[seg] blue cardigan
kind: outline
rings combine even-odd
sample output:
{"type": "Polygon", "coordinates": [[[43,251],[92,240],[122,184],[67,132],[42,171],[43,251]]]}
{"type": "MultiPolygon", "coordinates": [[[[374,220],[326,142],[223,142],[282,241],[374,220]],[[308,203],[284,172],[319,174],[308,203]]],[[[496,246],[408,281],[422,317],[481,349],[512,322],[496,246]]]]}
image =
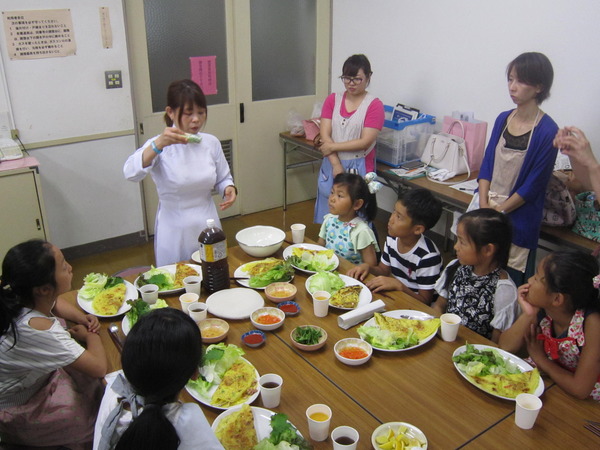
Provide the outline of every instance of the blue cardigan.
{"type": "MultiPolygon", "coordinates": [[[[557,153],[557,149],[553,147],[553,140],[558,130],[558,126],[549,115],[545,114],[534,130],[529,147],[525,156],[522,167],[510,195],[516,192],[524,199],[525,204],[508,214],[511,219],[513,227],[513,243],[521,247],[536,250],[540,232],[546,188],[552,174],[557,153]]],[[[478,178],[491,181],[494,167],[496,147],[511,111],[502,112],[496,119],[480,170],[478,178]]]]}

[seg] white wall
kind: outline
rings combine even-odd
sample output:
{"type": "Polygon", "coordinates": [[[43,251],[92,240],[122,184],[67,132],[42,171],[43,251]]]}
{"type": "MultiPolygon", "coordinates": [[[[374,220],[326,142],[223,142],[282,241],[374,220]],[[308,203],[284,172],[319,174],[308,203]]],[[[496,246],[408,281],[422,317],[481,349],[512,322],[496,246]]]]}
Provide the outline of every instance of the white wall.
{"type": "Polygon", "coordinates": [[[364,53],[369,57],[374,72],[369,90],[387,104],[403,103],[414,106],[441,119],[455,110],[474,111],[477,119],[488,121],[488,134],[498,113],[514,107],[507,91],[505,70],[508,63],[522,52],[539,51],[547,55],[553,63],[555,76],[550,98],[541,107],[561,126],[576,125],[586,133],[600,159],[600,129],[597,125],[600,95],[599,71],[600,27],[600,3],[596,0],[507,0],[500,1],[458,0],[451,2],[439,0],[425,1],[403,0],[333,0],[332,49],[332,90],[342,91],[343,87],[338,77],[345,59],[353,53],[364,53]]]}
{"type": "Polygon", "coordinates": [[[6,81],[6,92],[0,88],[0,108],[6,107],[9,95],[12,116],[25,146],[39,147],[28,152],[39,160],[43,195],[48,222],[50,240],[59,247],[66,248],[138,232],[144,229],[139,184],[124,181],[122,170],[126,157],[135,150],[134,121],[122,0],[87,0],[83,2],[75,0],[3,0],[0,9],[5,11],[70,8],[77,47],[76,56],[31,60],[10,60],[7,56],[3,25],[0,21],[0,47],[6,81]],[[109,7],[113,44],[112,48],[102,48],[99,7],[109,7]],[[105,70],[122,70],[124,88],[105,90],[104,74],[105,70]],[[72,138],[84,141],[57,145],[52,141],[72,138]],[[122,135],[118,137],[96,139],[91,136],[105,133],[122,135]]]}

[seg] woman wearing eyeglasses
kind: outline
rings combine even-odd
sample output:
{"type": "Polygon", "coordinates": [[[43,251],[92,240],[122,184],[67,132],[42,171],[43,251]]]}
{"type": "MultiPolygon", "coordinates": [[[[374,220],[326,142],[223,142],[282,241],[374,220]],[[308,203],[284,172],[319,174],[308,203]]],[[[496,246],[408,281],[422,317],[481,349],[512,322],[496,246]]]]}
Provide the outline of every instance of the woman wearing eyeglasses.
{"type": "Polygon", "coordinates": [[[341,172],[354,172],[364,177],[366,173],[375,171],[375,153],[374,149],[376,138],[384,123],[384,107],[382,102],[366,91],[372,74],[370,62],[365,55],[357,54],[349,57],[344,64],[341,79],[345,88],[345,93],[333,93],[328,96],[323,105],[321,117],[320,137],[315,144],[316,148],[321,151],[324,157],[318,179],[318,189],[314,219],[314,223],[322,223],[324,215],[329,212],[328,201],[334,177],[341,172]]]}

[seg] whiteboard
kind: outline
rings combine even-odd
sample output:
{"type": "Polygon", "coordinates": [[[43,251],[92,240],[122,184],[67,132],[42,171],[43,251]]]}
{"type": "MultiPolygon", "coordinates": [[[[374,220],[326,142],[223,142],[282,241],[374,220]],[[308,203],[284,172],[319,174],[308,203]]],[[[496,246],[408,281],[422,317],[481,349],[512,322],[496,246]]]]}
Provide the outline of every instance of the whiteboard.
{"type": "Polygon", "coordinates": [[[134,129],[133,111],[123,9],[121,0],[87,0],[83,2],[75,0],[56,0],[52,2],[41,0],[2,0],[2,11],[14,11],[38,9],[70,9],[77,48],[75,56],[25,60],[12,60],[8,57],[4,32],[4,25],[0,20],[0,46],[7,88],[0,90],[0,105],[9,107],[12,120],[24,145],[110,133],[120,133],[134,129]],[[107,7],[109,11],[110,27],[113,39],[112,48],[104,48],[101,31],[100,7],[107,7]],[[105,89],[105,71],[120,70],[122,74],[123,88],[105,89]]]}

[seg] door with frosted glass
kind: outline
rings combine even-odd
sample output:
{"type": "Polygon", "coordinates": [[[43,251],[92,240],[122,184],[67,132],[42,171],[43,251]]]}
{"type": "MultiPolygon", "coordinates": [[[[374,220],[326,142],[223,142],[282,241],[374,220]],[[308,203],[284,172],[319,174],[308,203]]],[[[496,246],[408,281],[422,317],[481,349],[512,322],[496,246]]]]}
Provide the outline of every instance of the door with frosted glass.
{"type": "MultiPolygon", "coordinates": [[[[127,0],[126,5],[135,106],[137,116],[139,145],[162,131],[166,89],[172,80],[190,77],[190,56],[216,56],[217,94],[207,96],[209,106],[208,119],[204,131],[215,135],[224,143],[240,193],[235,206],[227,210],[226,214],[248,213],[282,205],[283,196],[283,156],[277,133],[285,130],[288,112],[293,108],[308,118],[315,102],[323,100],[328,90],[330,1],[312,0],[230,0],[226,1],[204,0],[182,0],[175,3],[165,0],[127,0]]],[[[314,197],[317,168],[308,167],[291,172],[289,188],[291,202],[314,197]]],[[[152,180],[143,184],[148,229],[153,234],[157,197],[152,180]]]]}

